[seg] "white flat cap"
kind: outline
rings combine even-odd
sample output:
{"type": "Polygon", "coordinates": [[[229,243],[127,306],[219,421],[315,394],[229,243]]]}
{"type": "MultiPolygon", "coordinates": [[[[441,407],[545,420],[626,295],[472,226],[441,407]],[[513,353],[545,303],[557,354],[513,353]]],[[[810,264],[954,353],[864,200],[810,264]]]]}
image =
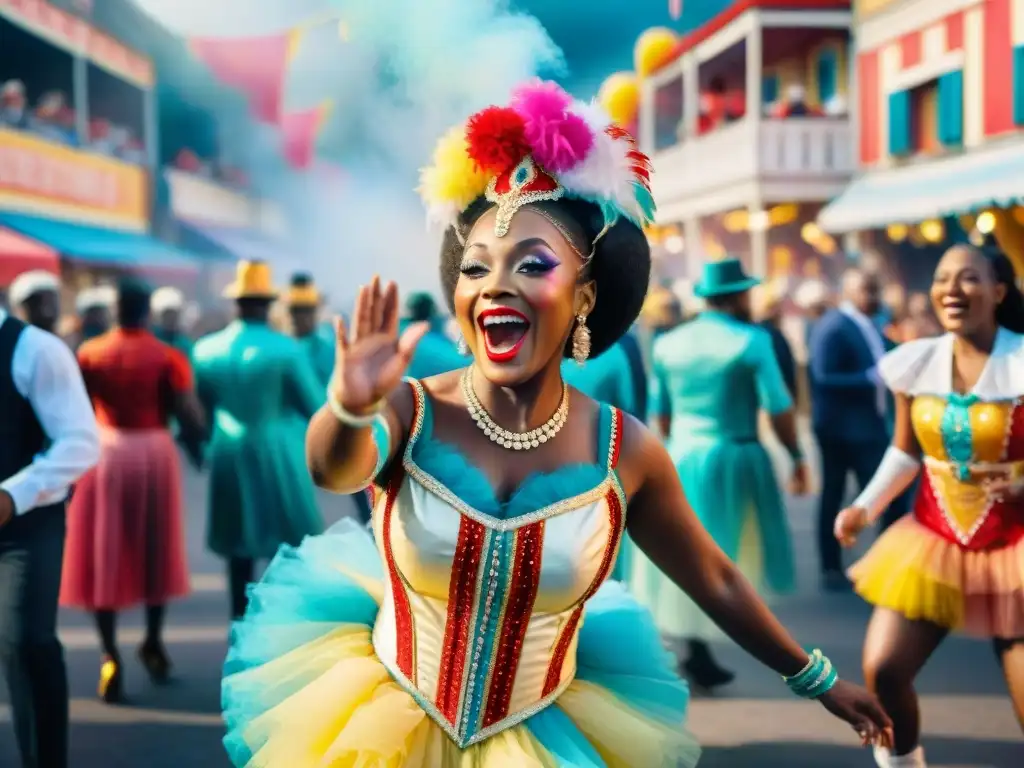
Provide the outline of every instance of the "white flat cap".
{"type": "Polygon", "coordinates": [[[110,308],[114,306],[116,302],[117,294],[116,289],[110,286],[97,286],[90,288],[84,289],[77,295],[75,304],[76,310],[79,314],[83,313],[91,309],[100,308],[110,308]]]}
{"type": "Polygon", "coordinates": [[[831,297],[832,293],[827,284],[821,280],[815,279],[803,281],[794,293],[794,302],[801,308],[806,309],[827,302],[831,297]]]}
{"type": "Polygon", "coordinates": [[[151,297],[150,308],[153,313],[160,313],[169,310],[181,310],[185,303],[183,294],[178,289],[171,287],[162,287],[153,292],[151,297]]]}
{"type": "Polygon", "coordinates": [[[59,293],[60,289],[59,279],[52,273],[42,270],[33,270],[19,275],[11,284],[8,291],[8,301],[11,307],[18,307],[32,296],[42,291],[51,291],[59,293]]]}

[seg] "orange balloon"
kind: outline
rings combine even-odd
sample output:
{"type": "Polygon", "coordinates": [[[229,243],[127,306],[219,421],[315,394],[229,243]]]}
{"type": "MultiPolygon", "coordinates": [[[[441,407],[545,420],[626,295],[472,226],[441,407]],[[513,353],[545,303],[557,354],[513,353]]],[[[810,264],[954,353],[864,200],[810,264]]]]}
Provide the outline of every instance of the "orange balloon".
{"type": "Polygon", "coordinates": [[[675,32],[670,29],[659,27],[646,30],[638,39],[634,48],[634,65],[636,73],[642,78],[652,74],[665,65],[672,59],[678,45],[678,37],[675,32]]]}
{"type": "Polygon", "coordinates": [[[634,122],[638,113],[640,97],[639,86],[637,79],[632,73],[620,72],[608,77],[601,86],[598,95],[598,101],[614,122],[623,127],[627,126],[634,122]]]}

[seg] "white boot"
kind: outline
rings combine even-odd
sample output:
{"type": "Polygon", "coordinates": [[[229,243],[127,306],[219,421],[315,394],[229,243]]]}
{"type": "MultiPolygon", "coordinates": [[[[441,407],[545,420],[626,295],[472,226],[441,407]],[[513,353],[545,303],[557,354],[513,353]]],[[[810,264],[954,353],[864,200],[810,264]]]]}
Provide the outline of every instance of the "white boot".
{"type": "Polygon", "coordinates": [[[892,755],[887,748],[875,746],[874,751],[874,756],[876,763],[879,768],[927,768],[923,747],[919,746],[909,753],[905,755],[899,756],[892,755]]]}

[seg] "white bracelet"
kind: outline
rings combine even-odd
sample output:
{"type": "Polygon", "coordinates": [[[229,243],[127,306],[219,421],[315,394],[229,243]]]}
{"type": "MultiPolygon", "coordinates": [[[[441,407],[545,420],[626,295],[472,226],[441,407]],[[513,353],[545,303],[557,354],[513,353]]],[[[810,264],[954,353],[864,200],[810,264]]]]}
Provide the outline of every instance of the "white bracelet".
{"type": "Polygon", "coordinates": [[[363,428],[370,427],[380,415],[384,407],[386,401],[382,399],[375,403],[370,412],[365,415],[357,415],[353,414],[343,407],[333,395],[330,389],[327,390],[327,404],[334,415],[340,422],[346,426],[354,428],[363,428]]]}

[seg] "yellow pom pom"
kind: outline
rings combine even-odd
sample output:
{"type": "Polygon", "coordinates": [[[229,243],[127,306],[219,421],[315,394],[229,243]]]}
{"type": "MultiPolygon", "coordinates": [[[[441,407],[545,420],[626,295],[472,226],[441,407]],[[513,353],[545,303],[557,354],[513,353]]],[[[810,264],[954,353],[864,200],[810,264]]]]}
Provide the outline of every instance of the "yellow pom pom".
{"type": "Polygon", "coordinates": [[[490,177],[478,168],[469,156],[464,126],[460,125],[443,136],[435,149],[432,165],[421,172],[420,194],[429,208],[435,210],[453,208],[460,212],[485,192],[490,177]]]}

